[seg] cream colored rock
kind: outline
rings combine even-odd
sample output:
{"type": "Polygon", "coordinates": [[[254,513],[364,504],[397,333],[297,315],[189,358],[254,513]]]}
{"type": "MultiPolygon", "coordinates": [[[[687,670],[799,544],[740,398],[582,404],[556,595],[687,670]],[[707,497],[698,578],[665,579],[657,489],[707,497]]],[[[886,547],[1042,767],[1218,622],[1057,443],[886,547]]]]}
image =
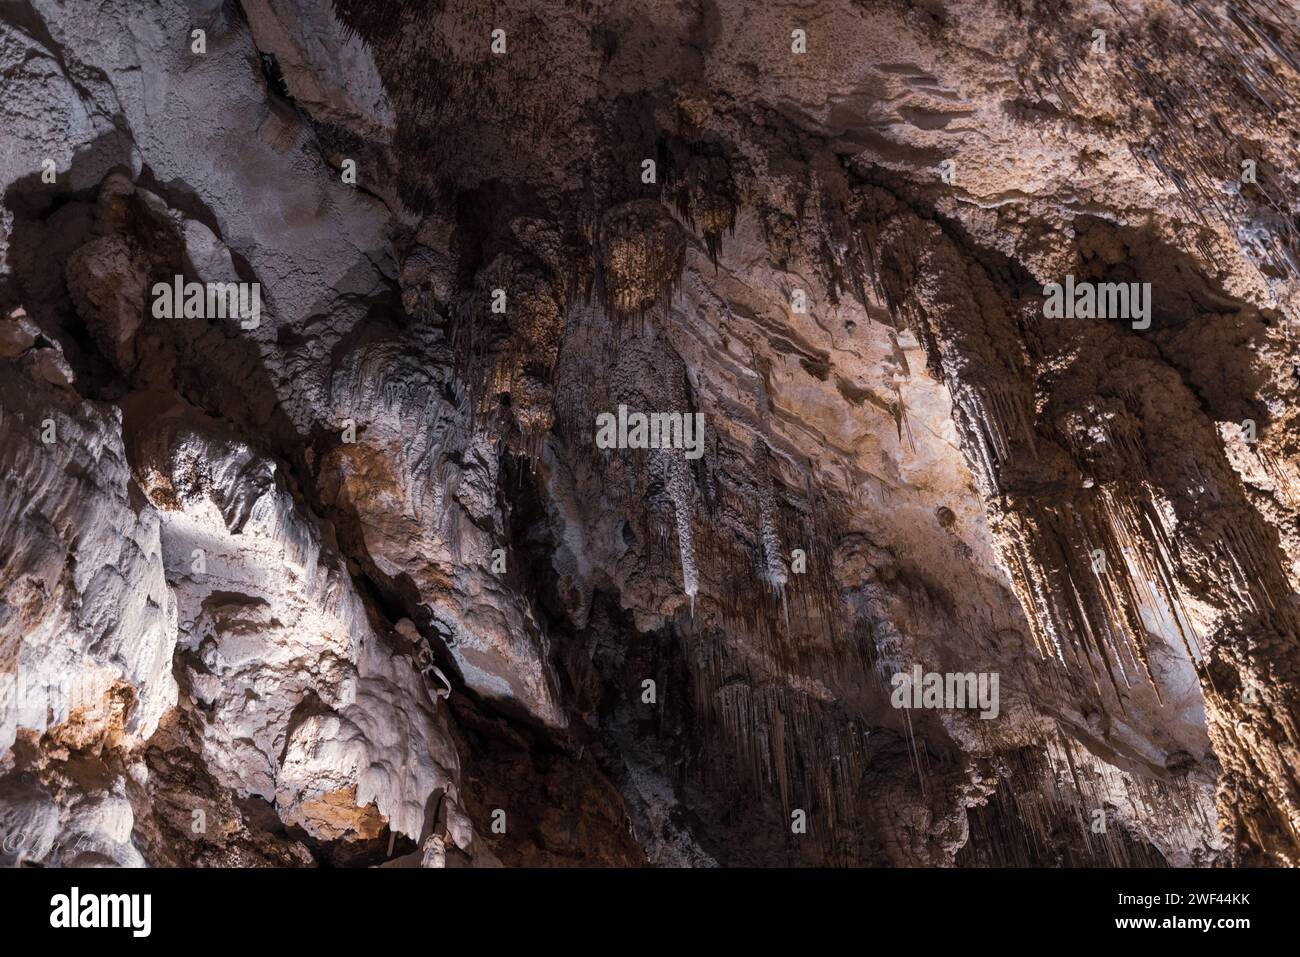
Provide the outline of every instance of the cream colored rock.
{"type": "MultiPolygon", "coordinates": [[[[0,608],[0,747],[10,748],[19,729],[39,733],[75,721],[89,737],[107,734],[130,744],[145,741],[177,698],[170,662],[175,644],[176,603],[166,584],[158,516],[134,488],[121,437],[120,412],[110,406],[82,401],[69,390],[45,382],[36,363],[23,370],[7,359],[0,386],[0,513],[4,520],[3,596],[0,608]],[[113,691],[126,688],[126,710],[115,715],[109,705],[113,691]]],[[[56,349],[31,349],[26,358],[56,349]]]]}
{"type": "Polygon", "coordinates": [[[277,473],[279,467],[197,412],[142,395],[130,407],[133,467],[160,514],[163,552],[178,605],[180,661],[185,662],[202,718],[205,756],[221,781],[236,791],[273,800],[282,819],[326,840],[375,838],[385,824],[414,838],[420,836],[430,795],[456,788],[457,757],[439,724],[431,694],[408,656],[396,656],[372,626],[339,558],[315,522],[296,505],[277,473]]]}

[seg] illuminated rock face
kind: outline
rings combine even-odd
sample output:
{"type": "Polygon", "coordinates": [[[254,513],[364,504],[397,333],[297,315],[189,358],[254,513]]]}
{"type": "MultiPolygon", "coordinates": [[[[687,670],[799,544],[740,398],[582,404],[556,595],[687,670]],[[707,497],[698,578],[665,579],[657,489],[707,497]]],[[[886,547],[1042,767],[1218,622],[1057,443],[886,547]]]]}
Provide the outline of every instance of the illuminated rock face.
{"type": "Polygon", "coordinates": [[[0,826],[4,864],[391,866],[672,865],[1300,864],[1300,401],[1294,369],[1300,263],[1295,217],[1295,30],[1265,5],[1123,2],[1066,12],[977,0],[911,5],[826,3],[779,13],[729,3],[574,6],[535,0],[421,7],[389,0],[121,4],[90,19],[41,0],[0,11],[0,516],[0,826]],[[176,275],[213,293],[178,311],[158,304],[176,275]],[[596,442],[602,415],[655,428],[596,442]],[[256,283],[253,317],[216,307],[256,283]]]}

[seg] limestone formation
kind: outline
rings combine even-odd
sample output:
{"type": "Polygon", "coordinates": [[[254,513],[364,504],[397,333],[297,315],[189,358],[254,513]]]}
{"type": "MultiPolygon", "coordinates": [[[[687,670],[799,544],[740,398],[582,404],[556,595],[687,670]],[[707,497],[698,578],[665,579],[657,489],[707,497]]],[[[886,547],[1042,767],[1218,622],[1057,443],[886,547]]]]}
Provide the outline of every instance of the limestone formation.
{"type": "Polygon", "coordinates": [[[1187,0],[738,3],[734,2],[408,4],[395,0],[67,3],[32,0],[0,9],[0,863],[17,866],[1205,866],[1300,866],[1300,242],[1298,229],[1300,24],[1288,3],[1187,0]],[[601,415],[621,423],[614,441],[596,440],[601,415]]]}

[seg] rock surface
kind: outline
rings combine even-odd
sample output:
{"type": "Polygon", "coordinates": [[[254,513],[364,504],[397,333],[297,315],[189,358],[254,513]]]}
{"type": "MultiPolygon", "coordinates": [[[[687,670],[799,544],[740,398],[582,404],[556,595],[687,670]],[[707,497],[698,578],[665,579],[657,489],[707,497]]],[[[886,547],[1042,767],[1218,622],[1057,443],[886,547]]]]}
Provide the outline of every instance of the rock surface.
{"type": "Polygon", "coordinates": [[[1295,353],[1300,267],[1296,212],[1300,26],[1284,4],[1200,1],[815,3],[755,10],[735,2],[563,5],[545,0],[419,5],[383,0],[120,3],[109,9],[27,0],[0,8],[0,829],[4,864],[157,866],[1300,865],[1300,400],[1295,353]],[[1052,314],[1047,292],[1068,282],[1150,284],[1150,312],[1094,317],[1052,314]],[[900,708],[897,681],[915,673],[998,680],[993,700],[900,708]],[[620,411],[663,415],[679,441],[608,448],[597,424],[620,411]],[[160,292],[196,287],[193,309],[160,292]],[[224,288],[257,308],[224,309],[224,288]]]}

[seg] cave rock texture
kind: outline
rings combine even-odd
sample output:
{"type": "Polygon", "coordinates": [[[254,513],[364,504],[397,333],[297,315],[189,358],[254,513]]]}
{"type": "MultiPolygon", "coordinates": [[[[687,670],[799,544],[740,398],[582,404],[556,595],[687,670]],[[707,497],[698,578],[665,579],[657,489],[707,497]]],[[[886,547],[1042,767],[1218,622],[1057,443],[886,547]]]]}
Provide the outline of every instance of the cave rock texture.
{"type": "Polygon", "coordinates": [[[822,0],[787,5],[715,0],[225,0],[11,0],[0,7],[0,856],[4,866],[1300,866],[1300,11],[1286,0],[822,0]]]}

